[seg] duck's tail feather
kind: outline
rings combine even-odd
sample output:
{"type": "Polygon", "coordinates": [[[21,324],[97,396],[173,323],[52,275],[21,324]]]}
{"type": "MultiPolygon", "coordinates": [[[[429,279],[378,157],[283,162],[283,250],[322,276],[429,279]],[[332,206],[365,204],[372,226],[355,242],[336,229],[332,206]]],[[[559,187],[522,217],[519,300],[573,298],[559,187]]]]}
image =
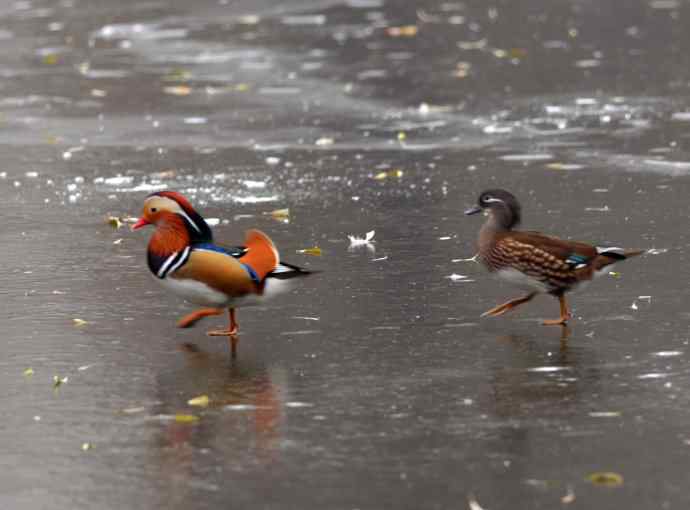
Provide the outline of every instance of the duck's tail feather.
{"type": "Polygon", "coordinates": [[[263,281],[266,276],[276,269],[280,264],[280,259],[279,254],[272,240],[264,233],[258,230],[249,230],[246,235],[245,242],[247,251],[240,261],[250,267],[257,275],[259,281],[263,281]]]}
{"type": "Polygon", "coordinates": [[[645,252],[645,250],[625,250],[621,248],[613,247],[615,248],[597,248],[598,255],[594,261],[594,266],[597,271],[607,266],[614,264],[618,262],[641,254],[645,252]]]}
{"type": "Polygon", "coordinates": [[[271,278],[284,279],[282,280],[298,277],[308,276],[309,275],[319,273],[320,271],[309,270],[301,268],[297,266],[283,262],[281,262],[272,272],[267,275],[271,278]]]}

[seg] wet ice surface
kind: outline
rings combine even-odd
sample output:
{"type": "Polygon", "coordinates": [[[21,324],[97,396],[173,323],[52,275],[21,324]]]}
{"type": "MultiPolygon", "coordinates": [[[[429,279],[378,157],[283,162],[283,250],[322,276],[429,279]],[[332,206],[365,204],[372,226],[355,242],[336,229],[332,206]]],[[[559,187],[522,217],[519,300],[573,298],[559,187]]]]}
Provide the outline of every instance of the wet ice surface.
{"type": "Polygon", "coordinates": [[[690,165],[686,5],[674,1],[637,2],[626,7],[535,3],[527,10],[501,5],[370,0],[195,2],[65,2],[5,2],[0,7],[0,38],[4,46],[0,79],[0,190],[3,200],[5,346],[2,364],[4,467],[0,495],[2,508],[361,508],[462,508],[475,501],[484,508],[555,508],[687,508],[688,407],[687,216],[690,165]],[[183,332],[173,325],[190,307],[162,293],[145,269],[146,234],[109,227],[105,217],[137,215],[145,194],[166,187],[184,192],[216,224],[217,239],[233,244],[252,226],[271,233],[287,261],[322,270],[286,299],[240,312],[240,356],[231,363],[225,342],[203,335],[218,319],[183,332]],[[480,321],[480,313],[518,293],[490,279],[471,259],[480,220],[461,216],[482,188],[496,186],[513,190],[523,202],[525,227],[610,245],[653,249],[649,254],[626,263],[572,299],[576,319],[567,333],[537,325],[540,318],[556,316],[558,304],[545,296],[506,317],[480,321]],[[596,471],[615,471],[625,479],[619,488],[594,487],[585,477],[596,471]],[[347,235],[362,239],[374,229],[374,242],[353,246],[347,235]],[[211,400],[205,409],[186,402],[204,394],[211,400]],[[175,421],[176,414],[198,416],[194,423],[175,421]],[[321,258],[296,252],[321,247],[321,258]],[[54,390],[53,376],[68,380],[54,390]]]}

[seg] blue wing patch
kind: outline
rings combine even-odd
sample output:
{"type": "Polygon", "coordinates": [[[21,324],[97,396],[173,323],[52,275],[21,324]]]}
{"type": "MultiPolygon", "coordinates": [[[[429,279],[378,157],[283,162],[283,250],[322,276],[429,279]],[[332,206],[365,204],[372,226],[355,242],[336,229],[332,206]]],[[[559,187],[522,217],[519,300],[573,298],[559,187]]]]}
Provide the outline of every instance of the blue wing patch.
{"type": "Polygon", "coordinates": [[[261,282],[257,274],[249,265],[242,263],[242,265],[248,273],[253,281],[255,283],[256,283],[258,286],[261,282]]]}
{"type": "Polygon", "coordinates": [[[589,257],[577,253],[573,253],[568,256],[565,262],[570,265],[578,269],[584,267],[589,263],[590,259],[589,257]]]}
{"type": "Polygon", "coordinates": [[[216,245],[212,243],[199,243],[192,245],[194,250],[199,250],[212,251],[225,254],[234,258],[239,258],[246,254],[247,250],[245,247],[235,247],[227,248],[216,245]]]}

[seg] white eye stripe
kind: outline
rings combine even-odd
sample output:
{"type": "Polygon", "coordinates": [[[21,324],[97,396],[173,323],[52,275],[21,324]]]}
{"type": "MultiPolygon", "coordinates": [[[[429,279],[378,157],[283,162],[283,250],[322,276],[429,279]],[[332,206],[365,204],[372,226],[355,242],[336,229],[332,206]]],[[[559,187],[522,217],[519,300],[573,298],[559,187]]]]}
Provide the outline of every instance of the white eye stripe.
{"type": "Polygon", "coordinates": [[[504,201],[500,199],[491,197],[487,197],[482,200],[486,203],[496,203],[496,202],[500,203],[504,203],[504,201]]]}
{"type": "Polygon", "coordinates": [[[181,215],[189,222],[196,231],[200,233],[202,231],[201,230],[183,210],[180,210],[179,213],[181,215]]]}

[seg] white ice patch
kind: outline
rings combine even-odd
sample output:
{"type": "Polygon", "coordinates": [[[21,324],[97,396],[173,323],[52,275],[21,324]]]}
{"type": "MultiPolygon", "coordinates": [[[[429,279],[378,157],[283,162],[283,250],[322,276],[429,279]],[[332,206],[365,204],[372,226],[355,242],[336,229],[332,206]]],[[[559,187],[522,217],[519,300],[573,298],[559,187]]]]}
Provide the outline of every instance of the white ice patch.
{"type": "Polygon", "coordinates": [[[504,161],[515,162],[524,162],[543,161],[547,161],[552,159],[555,157],[551,154],[545,153],[534,153],[532,154],[510,154],[501,156],[498,158],[504,161]]]}
{"type": "Polygon", "coordinates": [[[267,183],[263,181],[247,180],[243,180],[242,183],[246,188],[251,189],[263,189],[265,188],[267,183]]]}
{"type": "Polygon", "coordinates": [[[279,200],[279,198],[277,195],[263,196],[257,196],[252,195],[248,196],[242,197],[237,196],[232,198],[233,201],[242,204],[252,204],[269,202],[273,202],[279,200]]]}
{"type": "Polygon", "coordinates": [[[132,184],[135,178],[131,176],[117,176],[113,177],[105,178],[103,182],[107,185],[119,186],[123,185],[132,184]]]}
{"type": "Polygon", "coordinates": [[[475,282],[467,276],[459,274],[454,273],[450,275],[445,277],[445,278],[449,279],[454,282],[464,282],[462,283],[475,282]]]}
{"type": "Polygon", "coordinates": [[[572,367],[566,366],[541,366],[537,367],[527,368],[527,372],[543,373],[547,373],[572,370],[572,367]]]}
{"type": "Polygon", "coordinates": [[[663,357],[670,357],[679,356],[683,355],[683,351],[660,351],[653,353],[654,356],[663,357]]]}

